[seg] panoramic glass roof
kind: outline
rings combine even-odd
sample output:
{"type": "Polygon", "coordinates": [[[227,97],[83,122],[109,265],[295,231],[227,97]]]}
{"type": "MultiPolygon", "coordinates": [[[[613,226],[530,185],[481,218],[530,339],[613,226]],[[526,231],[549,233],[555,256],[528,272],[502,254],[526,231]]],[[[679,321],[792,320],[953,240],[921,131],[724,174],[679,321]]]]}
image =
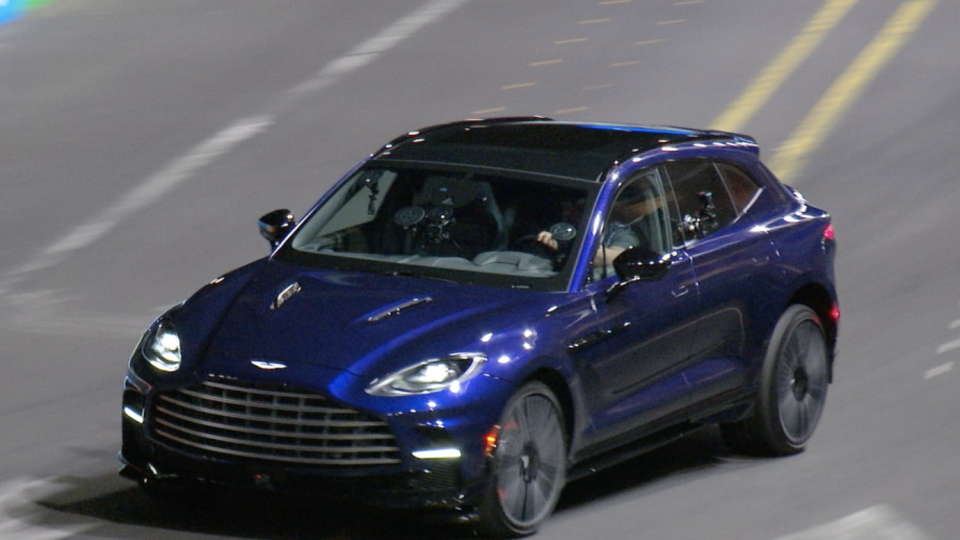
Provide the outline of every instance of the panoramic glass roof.
{"type": "Polygon", "coordinates": [[[466,122],[435,127],[412,133],[397,141],[381,155],[382,159],[410,160],[475,165],[590,180],[596,180],[617,160],[665,145],[696,140],[717,138],[719,134],[688,129],[610,124],[584,124],[539,120],[484,122],[466,122]]]}

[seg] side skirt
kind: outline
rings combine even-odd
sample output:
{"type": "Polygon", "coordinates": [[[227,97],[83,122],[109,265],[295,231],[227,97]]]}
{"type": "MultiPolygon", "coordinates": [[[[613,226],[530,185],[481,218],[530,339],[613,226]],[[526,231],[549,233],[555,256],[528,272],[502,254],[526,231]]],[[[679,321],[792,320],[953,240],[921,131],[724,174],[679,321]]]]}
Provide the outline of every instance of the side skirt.
{"type": "Polygon", "coordinates": [[[656,426],[645,434],[636,434],[621,444],[610,449],[597,452],[586,451],[587,457],[576,462],[567,473],[568,481],[579,479],[636,457],[677,441],[713,424],[738,421],[752,414],[753,406],[752,393],[747,393],[740,389],[723,394],[673,415],[658,424],[667,427],[660,428],[656,426]]]}

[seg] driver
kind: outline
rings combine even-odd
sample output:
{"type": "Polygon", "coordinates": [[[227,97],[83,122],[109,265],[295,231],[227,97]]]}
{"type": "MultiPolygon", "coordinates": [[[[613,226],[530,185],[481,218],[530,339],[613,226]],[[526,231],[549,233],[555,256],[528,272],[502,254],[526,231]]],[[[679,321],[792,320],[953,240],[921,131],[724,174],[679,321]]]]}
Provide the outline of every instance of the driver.
{"type": "MultiPolygon", "coordinates": [[[[559,221],[563,223],[579,223],[585,204],[585,199],[581,198],[576,200],[570,199],[562,199],[560,202],[560,209],[561,217],[559,221]]],[[[537,235],[536,240],[541,244],[553,251],[559,250],[561,243],[549,230],[542,230],[537,235]]]]}
{"type": "MultiPolygon", "coordinates": [[[[632,221],[633,213],[629,205],[615,205],[612,210],[611,217],[604,232],[600,249],[595,252],[593,265],[604,265],[607,261],[611,261],[624,251],[630,248],[640,245],[640,239],[628,224],[632,221]]],[[[562,200],[561,207],[564,221],[578,222],[585,201],[581,199],[577,201],[562,200]]],[[[537,236],[537,241],[547,248],[553,251],[559,251],[561,244],[550,231],[540,231],[537,236]]]]}

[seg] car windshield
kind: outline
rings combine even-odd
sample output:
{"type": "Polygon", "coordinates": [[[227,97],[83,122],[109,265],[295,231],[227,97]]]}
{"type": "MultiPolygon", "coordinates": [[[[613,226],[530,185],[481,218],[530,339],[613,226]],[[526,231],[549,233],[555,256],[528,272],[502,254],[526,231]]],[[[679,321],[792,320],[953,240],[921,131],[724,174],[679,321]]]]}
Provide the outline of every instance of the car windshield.
{"type": "Polygon", "coordinates": [[[574,251],[579,247],[586,218],[596,191],[592,183],[565,179],[397,164],[391,166],[372,164],[356,172],[309,215],[278,254],[280,258],[313,265],[430,277],[507,287],[558,290],[566,287],[574,251]]]}

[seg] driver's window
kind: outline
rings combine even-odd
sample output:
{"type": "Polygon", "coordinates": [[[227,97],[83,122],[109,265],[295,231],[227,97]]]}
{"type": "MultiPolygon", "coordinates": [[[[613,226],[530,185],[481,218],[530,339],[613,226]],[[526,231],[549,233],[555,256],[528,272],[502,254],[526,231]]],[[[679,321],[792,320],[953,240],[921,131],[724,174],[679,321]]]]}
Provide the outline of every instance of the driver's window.
{"type": "Polygon", "coordinates": [[[659,254],[668,253],[672,247],[671,229],[668,225],[668,209],[659,167],[645,171],[625,185],[617,196],[606,221],[601,239],[593,260],[595,277],[600,278],[613,274],[612,263],[619,254],[629,248],[640,247],[648,249],[659,254]]]}

